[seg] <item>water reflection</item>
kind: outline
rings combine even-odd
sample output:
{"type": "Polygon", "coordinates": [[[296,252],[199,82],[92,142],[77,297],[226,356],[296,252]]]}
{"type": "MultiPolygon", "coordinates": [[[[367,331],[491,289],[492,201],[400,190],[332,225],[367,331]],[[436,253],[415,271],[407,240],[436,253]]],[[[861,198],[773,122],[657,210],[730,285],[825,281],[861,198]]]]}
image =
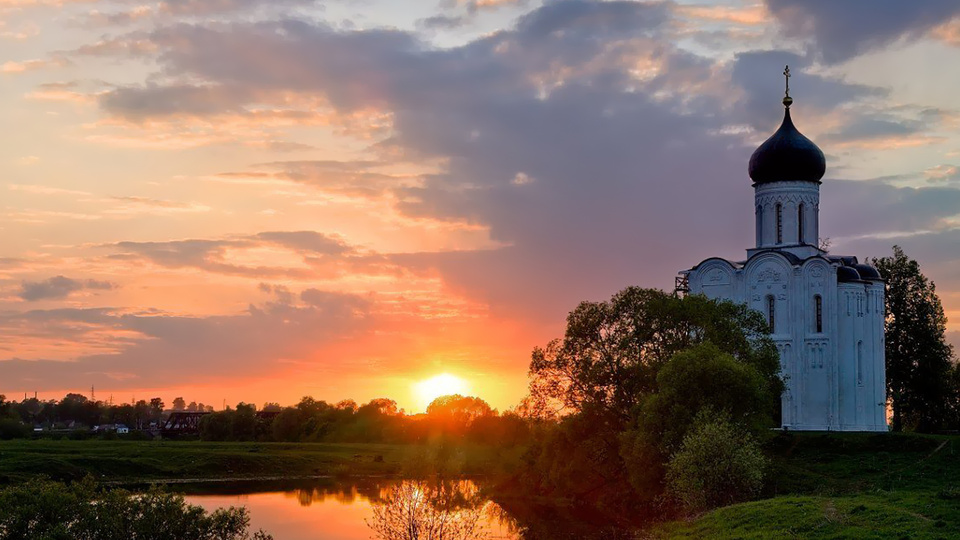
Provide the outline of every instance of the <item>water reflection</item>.
{"type": "Polygon", "coordinates": [[[466,481],[410,480],[393,485],[383,497],[373,507],[373,515],[367,523],[379,540],[477,540],[486,536],[481,523],[484,508],[489,505],[479,494],[475,483],[466,481]]]}
{"type": "Polygon", "coordinates": [[[347,481],[330,479],[300,481],[242,482],[180,486],[191,503],[203,506],[209,510],[229,506],[245,506],[249,509],[253,528],[262,528],[279,540],[368,540],[372,537],[384,540],[615,540],[635,538],[635,529],[612,526],[609,518],[584,509],[546,505],[522,499],[489,500],[476,482],[468,480],[447,481],[370,479],[347,481]]]}
{"type": "Polygon", "coordinates": [[[380,498],[384,488],[378,484],[367,484],[343,486],[338,484],[333,485],[315,486],[306,487],[286,492],[287,497],[296,498],[301,506],[308,507],[314,504],[323,504],[329,501],[345,505],[353,504],[358,501],[374,501],[380,498]]]}

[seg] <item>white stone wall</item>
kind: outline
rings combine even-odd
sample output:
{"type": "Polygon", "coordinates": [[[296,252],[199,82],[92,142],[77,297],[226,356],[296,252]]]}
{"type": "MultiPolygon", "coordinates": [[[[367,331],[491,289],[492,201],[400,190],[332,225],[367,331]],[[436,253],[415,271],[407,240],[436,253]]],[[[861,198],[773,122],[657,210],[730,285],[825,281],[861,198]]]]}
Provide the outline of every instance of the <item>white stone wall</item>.
{"type": "Polygon", "coordinates": [[[783,398],[782,423],[785,428],[800,430],[886,431],[883,343],[883,284],[878,282],[837,283],[837,264],[822,257],[811,257],[796,267],[780,251],[763,251],[750,258],[742,268],[721,259],[708,259],[688,274],[690,292],[703,294],[714,299],[725,299],[745,304],[767,316],[769,297],[775,300],[775,327],[772,336],[779,350],[786,389],[783,398]],[[822,298],[822,332],[816,331],[816,295],[822,298]]]}
{"type": "Polygon", "coordinates": [[[757,248],[785,248],[803,258],[817,254],[807,249],[796,250],[790,249],[805,246],[817,247],[819,242],[819,184],[810,182],[776,182],[757,185],[755,189],[756,244],[757,248]],[[778,243],[777,210],[778,204],[781,209],[781,235],[778,243]],[[800,208],[802,204],[803,214],[803,235],[800,234],[800,208]]]}

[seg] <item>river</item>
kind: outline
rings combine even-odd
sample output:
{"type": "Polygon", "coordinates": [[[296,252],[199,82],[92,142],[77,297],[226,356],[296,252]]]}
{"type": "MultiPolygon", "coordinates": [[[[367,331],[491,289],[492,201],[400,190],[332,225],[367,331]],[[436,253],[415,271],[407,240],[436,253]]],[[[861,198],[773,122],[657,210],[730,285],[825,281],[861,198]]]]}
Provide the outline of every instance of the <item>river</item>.
{"type": "Polygon", "coordinates": [[[600,517],[582,510],[514,503],[502,505],[485,498],[475,481],[463,480],[441,483],[378,479],[350,480],[319,479],[310,481],[238,482],[180,486],[189,503],[201,506],[210,511],[231,506],[248,508],[252,530],[262,529],[278,540],[408,540],[412,538],[440,538],[455,540],[498,540],[617,539],[634,537],[631,531],[611,527],[600,517]]]}

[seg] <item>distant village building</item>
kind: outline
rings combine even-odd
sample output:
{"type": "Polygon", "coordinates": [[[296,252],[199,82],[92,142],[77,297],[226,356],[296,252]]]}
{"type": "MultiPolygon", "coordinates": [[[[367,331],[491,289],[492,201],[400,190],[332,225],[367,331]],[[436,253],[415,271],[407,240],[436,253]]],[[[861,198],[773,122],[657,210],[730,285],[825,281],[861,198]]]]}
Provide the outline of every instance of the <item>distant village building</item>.
{"type": "Polygon", "coordinates": [[[129,428],[123,424],[103,424],[94,427],[92,431],[99,433],[110,433],[125,434],[129,434],[130,430],[129,428]]]}
{"type": "Polygon", "coordinates": [[[747,260],[734,262],[719,258],[708,258],[690,270],[681,272],[680,286],[692,293],[743,303],[765,315],[780,354],[786,388],[782,400],[782,427],[794,430],[887,431],[884,350],[885,285],[875,267],[859,263],[856,257],[831,255],[819,247],[819,191],[826,164],[823,152],[795,128],[790,116],[789,73],[788,67],[784,118],[781,127],[752,154],[748,170],[755,190],[756,247],[747,250],[747,260]]]}

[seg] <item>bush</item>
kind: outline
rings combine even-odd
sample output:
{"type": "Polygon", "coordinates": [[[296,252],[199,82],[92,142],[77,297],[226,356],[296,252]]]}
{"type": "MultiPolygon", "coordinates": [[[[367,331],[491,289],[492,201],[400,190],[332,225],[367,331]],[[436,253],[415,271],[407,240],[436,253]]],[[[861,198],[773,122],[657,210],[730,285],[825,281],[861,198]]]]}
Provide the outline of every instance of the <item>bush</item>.
{"type": "Polygon", "coordinates": [[[121,489],[99,490],[92,481],[86,480],[69,486],[53,482],[35,482],[25,485],[0,489],[0,540],[30,539],[41,540],[249,540],[271,540],[270,536],[260,531],[251,536],[248,532],[249,519],[244,508],[220,509],[208,515],[201,507],[188,505],[181,496],[154,489],[142,494],[133,494],[121,489]]]}
{"type": "Polygon", "coordinates": [[[727,416],[705,411],[699,414],[679,450],[672,455],[667,465],[667,492],[689,511],[699,511],[747,500],[756,496],[762,487],[764,471],[767,462],[756,439],[740,426],[733,424],[727,416]]]}
{"type": "Polygon", "coordinates": [[[28,426],[15,419],[3,418],[5,419],[0,419],[0,440],[7,440],[19,438],[25,438],[29,437],[33,430],[28,426]]]}
{"type": "Polygon", "coordinates": [[[738,425],[743,427],[756,437],[762,438],[769,427],[773,427],[772,413],[779,398],[779,381],[763,375],[752,365],[738,360],[709,342],[704,342],[674,355],[657,373],[658,392],[647,397],[636,412],[637,417],[635,427],[620,434],[620,454],[624,461],[628,478],[639,496],[656,496],[662,491],[666,463],[672,455],[678,451],[701,411],[709,410],[721,412],[738,425]]]}
{"type": "Polygon", "coordinates": [[[639,427],[658,440],[664,455],[668,456],[677,450],[699,412],[706,409],[721,411],[739,424],[746,426],[755,434],[774,425],[772,414],[779,405],[779,387],[771,389],[772,382],[751,365],[737,360],[731,355],[724,353],[709,341],[674,355],[657,374],[658,392],[645,401],[640,412],[639,427]]]}

